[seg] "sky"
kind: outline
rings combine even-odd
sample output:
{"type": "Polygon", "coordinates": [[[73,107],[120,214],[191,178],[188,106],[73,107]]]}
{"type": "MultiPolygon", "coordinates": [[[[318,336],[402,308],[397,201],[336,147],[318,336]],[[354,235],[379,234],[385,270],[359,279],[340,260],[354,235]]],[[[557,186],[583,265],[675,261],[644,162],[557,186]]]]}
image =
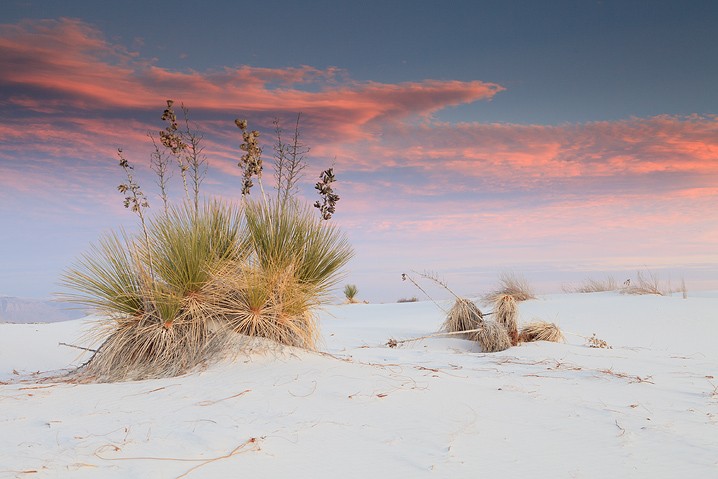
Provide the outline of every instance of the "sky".
{"type": "MultiPolygon", "coordinates": [[[[150,202],[150,211],[161,211],[155,174],[148,167],[152,147],[146,133],[164,128],[160,116],[168,98],[185,104],[197,129],[203,133],[208,169],[203,194],[236,202],[241,197],[240,136],[233,119],[244,118],[262,133],[265,165],[272,164],[273,119],[290,131],[299,112],[301,139],[310,149],[300,195],[313,203],[313,186],[322,170],[334,165],[340,198],[333,220],[348,236],[356,252],[343,283],[357,284],[360,300],[388,302],[423,294],[401,279],[401,272],[433,272],[460,295],[480,295],[494,288],[501,273],[522,275],[540,293],[557,292],[566,286],[610,275],[622,281],[640,270],[691,289],[718,289],[718,36],[718,3],[713,1],[408,1],[126,1],[120,2],[7,0],[0,14],[0,294],[42,298],[61,291],[59,276],[107,231],[137,228],[136,216],[124,209],[117,187],[124,179],[115,151],[122,148],[150,202]]],[[[180,200],[179,174],[174,174],[172,196],[180,200]]],[[[271,188],[271,170],[266,169],[264,182],[271,188]]],[[[434,298],[447,294],[427,287],[434,298]]]]}

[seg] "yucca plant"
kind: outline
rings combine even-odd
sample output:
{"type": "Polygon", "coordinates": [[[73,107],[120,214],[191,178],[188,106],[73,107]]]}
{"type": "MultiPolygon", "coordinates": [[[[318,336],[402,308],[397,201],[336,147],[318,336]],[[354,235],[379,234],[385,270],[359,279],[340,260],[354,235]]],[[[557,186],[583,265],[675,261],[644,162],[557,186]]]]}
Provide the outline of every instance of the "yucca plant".
{"type": "Polygon", "coordinates": [[[223,354],[239,335],[268,338],[283,344],[314,349],[319,334],[313,310],[323,302],[341,277],[341,271],[354,253],[346,237],[333,225],[314,216],[307,206],[302,206],[290,196],[297,173],[281,174],[278,198],[274,203],[263,192],[257,202],[246,197],[256,176],[261,188],[262,149],[257,140],[260,132],[247,130],[247,121],[236,121],[243,134],[243,155],[239,165],[243,167],[242,209],[215,201],[199,205],[198,197],[202,162],[201,135],[191,132],[185,111],[186,134],[180,131],[169,99],[162,117],[170,125],[158,134],[164,153],[155,141],[155,172],[159,175],[163,212],[153,218],[147,214],[148,202],[133,175],[132,168],[118,149],[120,164],[128,179],[117,188],[125,195],[125,203],[140,219],[141,232],[132,236],[123,232],[108,234],[63,276],[62,283],[72,291],[66,299],[93,307],[107,318],[92,333],[102,345],[81,371],[86,377],[108,381],[177,375],[223,354]],[[179,206],[168,205],[166,187],[168,154],[177,157],[186,196],[186,202],[179,206]],[[186,170],[193,171],[193,196],[189,194],[186,170]]]}
{"type": "Polygon", "coordinates": [[[344,294],[346,298],[347,302],[352,304],[357,302],[357,301],[356,297],[358,293],[358,289],[356,285],[352,284],[347,284],[344,288],[344,294]]]}

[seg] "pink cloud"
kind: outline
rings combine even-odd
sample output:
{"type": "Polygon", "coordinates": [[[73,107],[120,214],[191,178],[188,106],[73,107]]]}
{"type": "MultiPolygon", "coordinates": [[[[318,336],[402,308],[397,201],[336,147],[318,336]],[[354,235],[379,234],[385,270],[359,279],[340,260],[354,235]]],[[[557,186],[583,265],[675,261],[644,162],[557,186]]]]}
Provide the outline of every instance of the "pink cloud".
{"type": "Polygon", "coordinates": [[[84,109],[146,109],[160,98],[179,98],[196,109],[249,112],[302,111],[317,118],[329,134],[358,138],[366,136],[365,128],[371,121],[399,119],[411,116],[426,116],[444,107],[490,98],[503,89],[498,85],[482,82],[437,81],[411,82],[390,85],[373,82],[354,82],[346,78],[336,81],[345,74],[337,68],[320,70],[307,66],[279,69],[244,66],[208,72],[186,71],[172,71],[158,66],[121,46],[110,44],[98,30],[78,20],[62,19],[58,20],[26,21],[13,25],[0,25],[0,62],[9,66],[0,73],[0,85],[12,87],[17,91],[4,101],[13,105],[43,111],[70,107],[84,109]],[[32,100],[27,97],[39,90],[44,92],[40,99],[32,100]],[[309,84],[318,86],[311,91],[302,88],[309,84]]]}

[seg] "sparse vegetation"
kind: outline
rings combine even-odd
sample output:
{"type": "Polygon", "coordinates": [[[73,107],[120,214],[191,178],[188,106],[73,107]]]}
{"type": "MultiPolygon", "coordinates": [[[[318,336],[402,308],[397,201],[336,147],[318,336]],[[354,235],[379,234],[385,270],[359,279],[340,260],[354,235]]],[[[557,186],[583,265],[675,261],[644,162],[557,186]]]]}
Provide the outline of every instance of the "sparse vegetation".
{"type": "Polygon", "coordinates": [[[670,289],[666,289],[662,286],[658,274],[649,271],[645,273],[638,270],[635,280],[630,282],[622,291],[623,293],[628,294],[640,295],[647,294],[664,295],[668,293],[670,289]]]}
{"type": "Polygon", "coordinates": [[[528,282],[524,277],[515,273],[502,273],[499,277],[499,287],[482,298],[488,303],[495,303],[502,295],[510,295],[518,302],[535,299],[535,294],[528,282]]]}
{"type": "Polygon", "coordinates": [[[598,280],[589,278],[580,285],[576,287],[564,286],[564,291],[568,293],[585,293],[606,292],[618,290],[618,285],[614,277],[609,276],[604,279],[598,280]]]}
{"type": "Polygon", "coordinates": [[[137,214],[141,224],[141,234],[113,233],[106,236],[65,273],[62,283],[72,291],[67,299],[93,307],[108,318],[93,332],[102,344],[80,372],[87,379],[108,381],[177,375],[221,356],[242,335],[266,338],[284,344],[310,349],[315,348],[318,331],[313,312],[341,278],[341,271],[353,254],[346,236],[326,220],[333,214],[336,201],[318,219],[310,209],[291,197],[298,170],[279,176],[277,201],[272,201],[263,193],[257,201],[247,199],[255,177],[261,186],[262,160],[257,130],[249,130],[244,119],[235,122],[242,132],[243,201],[240,206],[214,201],[198,202],[205,162],[200,144],[202,136],[191,128],[184,107],[186,131],[180,131],[170,100],[161,118],[169,124],[159,135],[164,151],[153,140],[152,168],[158,175],[164,214],[148,217],[145,211],[150,205],[132,174],[132,167],[118,150],[127,181],[118,188],[125,195],[125,206],[137,214]],[[186,195],[183,203],[173,207],[167,200],[168,158],[175,155],[186,195]]]}
{"type": "MultiPolygon", "coordinates": [[[[494,302],[494,310],[484,314],[473,301],[460,297],[449,288],[445,281],[439,279],[435,274],[424,273],[419,275],[422,279],[427,279],[439,285],[449,292],[456,299],[438,333],[413,339],[401,340],[390,339],[387,346],[396,347],[404,342],[444,335],[457,335],[479,343],[483,351],[488,352],[502,351],[523,342],[536,341],[545,341],[564,342],[564,337],[560,329],[553,323],[535,322],[518,329],[518,308],[517,301],[535,297],[525,280],[515,275],[501,275],[502,289],[485,296],[494,302]],[[484,319],[489,315],[494,315],[495,321],[484,319]]],[[[433,300],[419,284],[410,275],[403,273],[402,280],[408,280],[433,300]]]]}
{"type": "MultiPolygon", "coordinates": [[[[477,305],[471,300],[458,296],[448,286],[446,282],[438,278],[436,274],[430,273],[423,273],[419,276],[441,286],[455,298],[454,304],[447,313],[446,318],[440,329],[442,333],[451,335],[456,334],[470,340],[478,342],[484,352],[495,352],[507,349],[512,345],[510,333],[504,324],[494,321],[485,320],[484,315],[477,305]]],[[[424,290],[409,274],[402,274],[402,280],[408,280],[428,296],[424,290]]]]}
{"type": "Polygon", "coordinates": [[[418,302],[418,298],[417,298],[414,296],[407,298],[401,298],[396,302],[399,303],[409,303],[418,302]]]}

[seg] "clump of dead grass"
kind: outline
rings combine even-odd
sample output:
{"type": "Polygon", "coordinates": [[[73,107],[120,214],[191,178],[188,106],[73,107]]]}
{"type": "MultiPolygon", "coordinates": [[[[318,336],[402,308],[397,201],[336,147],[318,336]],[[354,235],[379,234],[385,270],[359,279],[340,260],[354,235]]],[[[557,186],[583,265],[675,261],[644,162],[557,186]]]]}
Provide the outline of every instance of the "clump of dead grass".
{"type": "Polygon", "coordinates": [[[563,290],[568,293],[590,293],[616,291],[618,289],[618,285],[614,277],[609,276],[604,279],[596,279],[590,278],[584,281],[581,285],[574,287],[564,285],[563,290]]]}
{"type": "Polygon", "coordinates": [[[448,333],[465,333],[460,336],[479,343],[483,352],[496,352],[506,350],[512,346],[510,335],[505,324],[494,321],[485,320],[482,312],[474,302],[464,298],[457,298],[448,313],[445,321],[442,326],[441,331],[448,333]]]}
{"type": "Polygon", "coordinates": [[[464,298],[457,298],[452,307],[447,314],[446,319],[442,325],[441,330],[447,332],[459,332],[473,330],[477,329],[483,321],[483,314],[477,305],[473,302],[464,298]]]}
{"type": "MultiPolygon", "coordinates": [[[[485,320],[483,313],[473,301],[459,296],[450,289],[445,281],[438,278],[436,274],[430,273],[420,273],[419,276],[435,283],[447,290],[456,299],[448,312],[438,334],[459,335],[463,338],[478,342],[484,352],[493,352],[502,351],[511,347],[512,343],[509,330],[505,324],[515,323],[516,315],[515,301],[513,311],[511,304],[503,305],[502,319],[505,323],[485,320]]],[[[401,275],[403,280],[408,280],[433,300],[419,284],[409,275],[405,273],[401,275]]],[[[394,340],[387,344],[394,348],[398,342],[394,340]]]]}
{"type": "Polygon", "coordinates": [[[220,323],[232,331],[246,336],[266,338],[278,343],[312,350],[316,349],[316,343],[318,336],[318,325],[312,309],[319,304],[316,287],[300,281],[292,267],[262,267],[241,262],[237,262],[226,266],[216,273],[205,289],[208,301],[220,323]]]}
{"type": "Polygon", "coordinates": [[[536,297],[533,289],[524,277],[515,273],[502,273],[499,277],[499,286],[493,291],[484,296],[484,301],[488,303],[495,303],[502,295],[510,295],[518,302],[537,298],[536,297]]]}
{"type": "Polygon", "coordinates": [[[493,314],[496,322],[504,326],[509,336],[512,345],[518,345],[519,335],[517,322],[518,314],[518,308],[517,303],[513,296],[506,294],[499,296],[495,302],[493,314]]]}
{"type": "Polygon", "coordinates": [[[524,342],[546,341],[555,342],[565,342],[565,338],[559,327],[556,324],[543,321],[537,321],[526,324],[522,327],[519,333],[519,341],[524,342]]]}
{"type": "Polygon", "coordinates": [[[499,352],[508,349],[512,346],[512,342],[508,332],[504,326],[494,321],[482,321],[476,331],[470,333],[469,339],[478,342],[484,352],[499,352]]]}

